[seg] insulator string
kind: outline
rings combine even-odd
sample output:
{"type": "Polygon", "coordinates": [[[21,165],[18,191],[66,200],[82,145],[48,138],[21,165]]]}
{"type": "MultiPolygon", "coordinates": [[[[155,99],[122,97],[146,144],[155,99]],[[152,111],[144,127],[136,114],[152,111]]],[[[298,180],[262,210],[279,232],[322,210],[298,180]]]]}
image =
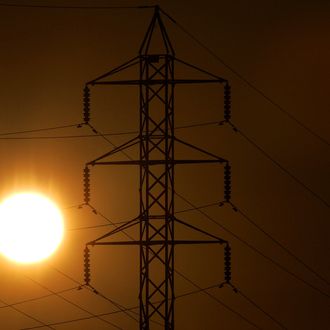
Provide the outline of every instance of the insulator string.
{"type": "Polygon", "coordinates": [[[231,87],[227,81],[224,86],[224,118],[225,122],[226,122],[230,121],[231,117],[231,87]]]}
{"type": "Polygon", "coordinates": [[[85,285],[87,285],[87,287],[90,283],[90,252],[88,247],[87,244],[84,250],[84,277],[85,285]]]}
{"type": "Polygon", "coordinates": [[[225,245],[224,252],[224,274],[225,282],[228,284],[232,283],[231,282],[231,248],[229,244],[228,243],[225,245]]]}
{"type": "Polygon", "coordinates": [[[83,106],[83,119],[85,124],[89,124],[90,118],[90,91],[88,86],[86,85],[84,89],[83,106]]]}
{"type": "Polygon", "coordinates": [[[224,201],[230,203],[231,197],[231,167],[227,161],[224,167],[224,201]]]}
{"type": "Polygon", "coordinates": [[[88,166],[85,166],[83,176],[84,176],[83,180],[84,190],[84,203],[87,205],[89,205],[90,199],[90,170],[88,166]]]}

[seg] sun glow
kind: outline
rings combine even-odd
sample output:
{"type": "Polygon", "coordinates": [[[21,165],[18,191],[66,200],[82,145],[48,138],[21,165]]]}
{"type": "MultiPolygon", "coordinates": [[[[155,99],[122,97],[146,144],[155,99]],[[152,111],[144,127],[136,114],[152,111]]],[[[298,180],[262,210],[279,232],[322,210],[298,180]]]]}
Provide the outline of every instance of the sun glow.
{"type": "Polygon", "coordinates": [[[33,263],[38,262],[50,256],[57,248],[63,239],[64,229],[63,218],[61,213],[57,206],[50,200],[42,195],[35,193],[19,193],[11,196],[3,201],[0,205],[0,253],[12,260],[21,263],[33,263]]]}

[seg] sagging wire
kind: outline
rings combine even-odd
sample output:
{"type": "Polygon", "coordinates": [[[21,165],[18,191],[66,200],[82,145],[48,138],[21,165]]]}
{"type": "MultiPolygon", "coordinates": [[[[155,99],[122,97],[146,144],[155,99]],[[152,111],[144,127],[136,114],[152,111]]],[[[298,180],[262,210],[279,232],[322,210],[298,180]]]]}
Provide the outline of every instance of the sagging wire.
{"type": "MultiPolygon", "coordinates": [[[[41,328],[47,327],[47,328],[55,330],[51,325],[47,324],[35,317],[30,314],[29,314],[14,306],[10,306],[11,309],[14,310],[19,313],[38,323],[42,325],[38,327],[42,327],[41,328]]],[[[0,299],[0,302],[5,305],[7,305],[7,304],[4,300],[0,299]]]]}
{"type": "Polygon", "coordinates": [[[318,133],[307,126],[301,121],[294,116],[278,103],[264,93],[262,90],[241,74],[234,68],[228,64],[224,60],[205,44],[201,41],[192,33],[162,9],[160,9],[162,13],[182,31],[197,44],[214,58],[220,63],[228,69],[237,77],[253,90],[284,114],[301,127],[307,131],[321,142],[330,147],[330,143],[324,138],[318,134],[318,133]]]}
{"type": "Polygon", "coordinates": [[[251,138],[240,129],[238,129],[230,120],[228,123],[236,133],[240,134],[246,141],[254,147],[275,165],[279,168],[298,184],[311,194],[313,197],[317,199],[322,203],[328,208],[330,208],[330,202],[317,193],[308,186],[301,180],[285,167],[258,144],[251,138]]]}
{"type": "Polygon", "coordinates": [[[113,10],[140,9],[147,9],[153,8],[157,7],[154,5],[150,5],[130,6],[106,6],[108,5],[102,6],[78,6],[63,5],[31,4],[6,3],[1,2],[0,5],[2,7],[6,7],[27,8],[50,9],[54,9],[56,10],[60,9],[67,10],[113,10]]]}
{"type": "Polygon", "coordinates": [[[86,245],[84,251],[84,285],[85,287],[89,287],[94,294],[98,295],[107,300],[113,304],[118,308],[126,313],[126,315],[133,319],[134,321],[138,321],[138,320],[128,313],[124,311],[124,307],[105,296],[97,290],[90,284],[91,280],[90,263],[90,250],[88,246],[89,245],[86,245]]]}
{"type": "Polygon", "coordinates": [[[138,322],[138,320],[127,312],[125,308],[121,305],[115,302],[111,299],[107,297],[94,288],[90,283],[91,283],[90,261],[90,250],[88,244],[86,244],[84,251],[84,287],[88,288],[95,294],[100,296],[104,299],[108,301],[122,311],[129,317],[133,319],[134,321],[138,322]]]}
{"type": "Polygon", "coordinates": [[[316,271],[304,261],[300,258],[294,253],[284,244],[275,238],[264,229],[254,220],[244,212],[237,206],[235,205],[231,202],[231,206],[249,223],[255,227],[256,229],[262,233],[275,244],[279,247],[298,262],[299,263],[321,280],[328,285],[330,285],[330,281],[322,275],[316,271]]]}
{"type": "MultiPolygon", "coordinates": [[[[111,144],[113,148],[117,148],[117,146],[108,138],[107,138],[105,134],[103,134],[96,129],[90,122],[90,94],[91,96],[90,90],[88,84],[86,84],[84,89],[83,92],[83,119],[84,121],[82,125],[85,125],[89,127],[95,135],[97,135],[101,137],[110,144],[111,144]]],[[[122,151],[125,156],[132,160],[132,159],[128,154],[123,151],[122,151]]]]}

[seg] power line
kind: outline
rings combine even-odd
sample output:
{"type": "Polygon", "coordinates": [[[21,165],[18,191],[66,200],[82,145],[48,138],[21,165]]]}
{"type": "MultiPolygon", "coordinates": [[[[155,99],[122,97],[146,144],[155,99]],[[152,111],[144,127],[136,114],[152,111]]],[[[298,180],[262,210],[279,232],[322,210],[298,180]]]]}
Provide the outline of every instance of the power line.
{"type": "MultiPolygon", "coordinates": [[[[202,214],[205,217],[216,225],[221,228],[242,243],[261,256],[265,259],[269,261],[280,269],[286,273],[290,275],[297,280],[303,283],[307,286],[311,288],[324,296],[330,299],[330,295],[315,286],[297,275],[283,266],[281,264],[265,254],[242,238],[218,222],[206,213],[200,209],[196,208],[196,210],[202,214]]],[[[180,194],[176,192],[176,195],[179,197],[192,207],[194,207],[194,204],[180,194]]]]}
{"type": "MultiPolygon", "coordinates": [[[[315,196],[320,197],[298,179],[294,176],[291,173],[275,160],[258,145],[253,141],[245,134],[240,130],[233,126],[237,132],[238,132],[269,159],[287,173],[291,177],[297,182],[310,192],[315,196]]],[[[78,127],[78,124],[72,124],[74,125],[69,125],[38,129],[7,133],[0,134],[1,135],[17,134],[22,133],[50,130],[65,128],[70,127],[78,127]]],[[[281,246],[283,248],[292,256],[317,276],[328,284],[330,283],[318,273],[317,273],[301,260],[290,252],[285,247],[281,246]]],[[[180,126],[176,128],[178,129],[183,128],[187,128],[199,126],[213,125],[218,122],[206,122],[197,124],[180,126]]],[[[97,226],[92,226],[76,228],[70,229],[73,230],[88,229],[102,227],[106,225],[95,225],[97,226]]],[[[118,133],[99,134],[98,136],[113,135],[118,134],[122,135],[123,134],[131,134],[136,132],[122,132],[118,133]]],[[[103,218],[110,222],[110,220],[102,214],[100,214],[103,218]]],[[[112,223],[112,225],[116,225],[124,222],[120,222],[118,223],[112,223]]],[[[322,200],[328,207],[328,202],[322,200]]],[[[241,213],[246,219],[246,214],[241,213]]],[[[195,207],[190,210],[196,210],[195,207]]],[[[112,142],[107,139],[106,140],[108,142],[112,142]]],[[[215,205],[215,203],[210,205],[210,206],[215,205]]],[[[94,127],[91,128],[96,131],[94,127]]],[[[89,136],[95,136],[94,134],[89,136]]],[[[200,207],[204,209],[204,206],[200,207]]],[[[279,243],[277,240],[277,246],[279,243]]],[[[95,208],[92,209],[95,211],[95,208]]],[[[264,232],[264,234],[268,234],[264,232]]],[[[275,240],[271,238],[273,241],[275,240]]],[[[252,224],[256,225],[255,223],[252,224]]],[[[257,229],[261,230],[260,228],[257,229]]]]}
{"type": "MultiPolygon", "coordinates": [[[[223,306],[227,309],[235,314],[244,320],[258,329],[262,329],[257,326],[251,321],[250,321],[245,317],[241,314],[230,307],[211,294],[209,293],[206,294],[209,296],[215,301],[219,304],[223,306]]],[[[176,269],[174,271],[186,280],[197,288],[198,288],[199,292],[201,289],[201,287],[184,275],[176,269]]],[[[131,236],[124,231],[122,231],[129,239],[133,239],[131,236]]],[[[210,205],[215,205],[215,203],[211,203],[213,204],[208,204],[207,207],[212,206],[210,205]]],[[[188,211],[192,211],[192,209],[190,208],[186,210],[188,211]]],[[[196,208],[199,209],[201,209],[201,207],[196,208]]],[[[80,283],[78,282],[77,282],[74,280],[76,283],[80,283]]],[[[66,276],[65,274],[62,275],[66,276]]],[[[216,203],[217,205],[219,204],[217,203],[216,203]]],[[[107,218],[104,216],[103,216],[103,217],[107,218]]],[[[97,214],[99,213],[94,213],[97,214]]]]}
{"type": "MultiPolygon", "coordinates": [[[[40,324],[42,324],[43,325],[38,327],[47,327],[55,330],[51,325],[47,324],[35,317],[21,310],[14,306],[9,306],[10,308],[23,315],[35,321],[40,324]]],[[[0,302],[6,305],[8,304],[1,299],[0,298],[0,302]]]]}
{"type": "MultiPolygon", "coordinates": [[[[239,293],[243,297],[250,303],[254,306],[282,328],[285,329],[287,329],[283,324],[270,314],[261,307],[245,294],[242,293],[241,289],[237,289],[237,287],[233,287],[235,293],[239,293]]],[[[198,290],[188,292],[184,294],[179,295],[175,298],[180,298],[191,295],[192,294],[203,292],[218,287],[222,287],[223,283],[222,284],[218,285],[220,284],[213,285],[205,288],[197,289],[198,290]]]]}
{"type": "MultiPolygon", "coordinates": [[[[97,133],[99,134],[99,136],[105,137],[105,135],[97,133]]],[[[255,325],[256,324],[251,323],[249,323],[258,328],[260,328],[255,325]]],[[[112,144],[107,138],[106,140],[112,144]]],[[[93,315],[93,314],[87,311],[89,313],[93,315]]],[[[65,7],[68,8],[72,8],[70,7],[65,7]]],[[[137,8],[139,7],[135,7],[133,8],[137,8]]],[[[57,5],[56,8],[58,8],[57,5]]],[[[114,145],[113,145],[114,147],[116,146],[114,145]]],[[[200,290],[202,290],[201,287],[200,290]]],[[[77,8],[76,6],[75,8],[77,8]]],[[[85,6],[84,8],[86,8],[85,6]]],[[[118,8],[117,6],[116,8],[118,8]]],[[[192,281],[191,283],[193,283],[192,281]]],[[[96,315],[95,317],[97,317],[96,315]]]]}
{"type": "MultiPolygon", "coordinates": [[[[241,318],[258,329],[262,329],[256,325],[238,312],[233,309],[225,304],[217,298],[211,294],[209,293],[208,292],[208,296],[212,297],[213,300],[218,302],[218,303],[234,313],[241,318]]],[[[190,283],[200,290],[201,290],[201,287],[199,286],[191,280],[180,272],[176,270],[174,270],[174,271],[190,283]]],[[[100,213],[91,205],[89,204],[85,204],[90,207],[95,214],[100,214],[101,216],[112,224],[114,224],[111,220],[100,213]]],[[[132,240],[134,238],[130,236],[130,235],[125,232],[127,231],[122,231],[128,238],[132,240]]],[[[215,205],[218,205],[218,203],[211,203],[204,206],[207,207],[215,205]]],[[[194,210],[190,208],[185,211],[191,211],[194,210]]],[[[73,280],[77,283],[78,282],[70,277],[67,277],[72,279],[73,280]]],[[[197,209],[201,209],[203,207],[198,207],[197,209]]],[[[130,156],[126,154],[125,155],[130,158],[130,156]]],[[[66,277],[68,275],[62,274],[66,277]]],[[[196,205],[195,207],[194,205],[194,209],[196,209],[196,205]]],[[[98,292],[92,291],[96,293],[98,292]]],[[[182,213],[182,212],[183,211],[179,212],[182,213]]]]}
{"type": "MultiPolygon", "coordinates": [[[[100,313],[95,315],[97,316],[92,316],[82,317],[74,319],[64,321],[60,321],[51,323],[48,323],[47,326],[54,326],[72,323],[82,321],[93,319],[96,317],[100,317],[107,316],[123,312],[124,311],[119,310],[118,311],[114,311],[105,313],[100,313]]],[[[36,326],[32,327],[23,328],[20,330],[29,330],[42,328],[44,326],[36,326]]],[[[132,307],[134,308],[130,308],[126,309],[127,311],[139,308],[137,307],[132,307]]]]}
{"type": "MultiPolygon", "coordinates": [[[[12,137],[8,135],[13,135],[45,131],[60,129],[62,128],[75,127],[79,128],[82,127],[82,124],[75,124],[73,125],[61,126],[50,128],[44,128],[38,129],[4,133],[0,133],[0,140],[39,140],[46,139],[44,140],[51,139],[64,139],[87,138],[92,138],[114,136],[118,136],[138,134],[138,131],[129,130],[127,131],[108,133],[97,133],[91,134],[69,135],[45,136],[39,136],[17,137],[12,137]]],[[[186,125],[183,125],[175,127],[176,130],[184,129],[201,127],[210,126],[217,126],[219,122],[217,121],[211,121],[207,122],[203,122],[186,125]]]]}
{"type": "Polygon", "coordinates": [[[57,268],[53,266],[51,266],[51,268],[63,276],[75,283],[80,285],[83,288],[87,289],[93,293],[98,295],[109,302],[114,306],[131,318],[135,321],[137,321],[133,316],[126,312],[126,308],[122,305],[112,299],[109,298],[105,296],[97,290],[91,286],[87,286],[81,283],[75,279],[57,268]]]}
{"type": "MultiPolygon", "coordinates": [[[[60,321],[55,323],[47,324],[53,326],[71,323],[87,320],[95,318],[97,316],[101,317],[130,311],[133,311],[139,308],[139,306],[132,306],[134,307],[125,308],[125,310],[120,310],[102,313],[97,314],[94,316],[89,316],[68,320],[64,321],[60,321]]],[[[176,296],[176,299],[178,299],[193,295],[195,294],[204,292],[214,288],[220,288],[218,287],[222,284],[220,283],[203,288],[199,286],[194,285],[197,289],[193,290],[180,294],[176,296]]],[[[21,329],[24,330],[28,330],[37,329],[41,327],[39,326],[35,326],[37,327],[32,327],[21,329]]],[[[251,322],[250,325],[257,328],[258,329],[262,329],[259,327],[251,322]]],[[[213,297],[216,298],[218,303],[221,300],[217,299],[219,298],[213,297]]],[[[220,305],[224,304],[225,303],[221,302],[220,305]]],[[[230,308],[229,306],[225,305],[225,306],[230,308]]]]}
{"type": "Polygon", "coordinates": [[[81,204],[77,204],[65,207],[66,208],[61,208],[64,210],[77,209],[81,209],[85,204],[83,203],[79,203],[81,204]]]}
{"type": "Polygon", "coordinates": [[[218,283],[204,288],[198,288],[194,290],[186,292],[187,293],[181,293],[183,294],[176,295],[176,299],[183,298],[190,295],[200,293],[204,291],[207,291],[211,289],[218,288],[220,287],[222,283],[218,283]]]}
{"type": "Polygon", "coordinates": [[[104,224],[89,226],[79,227],[69,228],[68,231],[75,231],[84,230],[100,228],[105,227],[114,226],[127,223],[129,221],[123,221],[121,222],[115,222],[111,224],[104,224]]]}
{"type": "Polygon", "coordinates": [[[0,3],[1,8],[2,7],[8,7],[25,8],[29,8],[50,9],[59,9],[88,10],[103,10],[124,9],[142,9],[153,8],[156,6],[147,6],[149,5],[141,6],[72,6],[50,5],[45,5],[23,4],[16,4],[0,3]]]}
{"type": "MultiPolygon", "coordinates": [[[[272,263],[280,269],[290,275],[297,280],[303,283],[324,296],[325,296],[330,299],[330,295],[326,293],[297,275],[289,270],[278,262],[266,255],[262,252],[246,241],[222,225],[212,218],[202,210],[197,208],[196,206],[181,195],[176,192],[175,193],[176,195],[182,199],[187,203],[193,208],[194,208],[202,214],[211,221],[215,223],[218,226],[230,234],[242,243],[247,246],[256,253],[260,255],[265,259],[272,263]]],[[[125,154],[128,159],[132,159],[129,155],[125,154]]]]}
{"type": "Polygon", "coordinates": [[[235,288],[237,293],[239,294],[246,300],[260,311],[268,317],[281,328],[284,329],[289,329],[285,326],[273,316],[269,313],[263,308],[249,297],[245,294],[239,289],[235,288]]]}
{"type": "Polygon", "coordinates": [[[96,316],[95,314],[91,312],[77,304],[73,302],[52,290],[47,287],[39,282],[33,279],[26,275],[24,276],[42,288],[50,292],[59,298],[77,308],[89,314],[90,315],[94,316],[101,321],[110,325],[111,325],[117,329],[123,330],[124,329],[120,327],[112,322],[109,321],[96,316]]]}
{"type": "Polygon", "coordinates": [[[219,121],[208,121],[206,122],[201,122],[193,124],[177,126],[175,128],[176,130],[181,129],[193,128],[197,127],[210,126],[217,126],[219,125],[219,121]]]}
{"type": "MultiPolygon", "coordinates": [[[[316,197],[320,200],[320,196],[313,191],[302,182],[294,176],[285,168],[274,159],[263,149],[258,145],[250,138],[240,130],[233,126],[236,131],[241,134],[244,138],[261,152],[269,159],[284,171],[292,178],[310,192],[316,197]]],[[[8,135],[24,133],[41,131],[58,129],[70,127],[79,127],[79,124],[72,124],[74,125],[69,125],[38,129],[32,130],[28,130],[16,132],[4,133],[0,134],[1,135],[8,135]]],[[[178,129],[205,126],[213,125],[218,122],[207,122],[196,124],[180,126],[175,129],[178,129]]],[[[130,132],[126,132],[112,133],[93,135],[84,135],[91,137],[100,136],[104,137],[107,135],[115,135],[132,134],[137,132],[135,130],[130,132]]],[[[300,260],[300,262],[317,276],[328,284],[330,283],[322,277],[309,267],[300,260]]],[[[96,225],[98,226],[93,226],[77,228],[71,230],[89,229],[93,228],[102,227],[106,225],[96,225]]],[[[328,206],[329,204],[321,198],[322,202],[324,202],[328,206]]],[[[101,216],[108,221],[110,220],[103,215],[101,216]]],[[[47,137],[32,137],[35,138],[49,138],[47,137]]],[[[53,138],[66,138],[64,137],[50,137],[53,138]]],[[[107,138],[106,141],[110,142],[107,138]]],[[[115,224],[121,224],[120,222],[115,224]]],[[[298,258],[295,256],[296,260],[298,258]]],[[[94,127],[93,129],[96,131],[94,127]]],[[[291,253],[288,254],[292,255],[291,253]]]]}
{"type": "Polygon", "coordinates": [[[197,284],[182,273],[177,270],[175,270],[176,273],[183,278],[192,285],[199,290],[199,291],[204,293],[217,303],[233,313],[241,319],[257,329],[263,330],[261,328],[253,322],[248,319],[243,315],[239,312],[235,310],[223,302],[218,298],[212,294],[205,290],[205,291],[198,285],[197,284]]]}
{"type": "MultiPolygon", "coordinates": [[[[192,291],[188,293],[177,296],[176,298],[185,296],[189,295],[193,293],[204,292],[212,299],[224,307],[228,310],[234,313],[234,314],[250,324],[251,325],[258,329],[262,329],[260,327],[245,317],[240,313],[236,311],[229,306],[224,303],[219,299],[207,291],[208,290],[217,286],[219,286],[219,284],[215,286],[215,285],[206,288],[202,288],[182,273],[176,269],[175,272],[191,284],[197,288],[197,290],[192,291]]],[[[262,308],[245,295],[240,291],[240,294],[251,303],[266,315],[279,325],[284,329],[287,329],[282,324],[262,308]]],[[[200,210],[202,206],[196,207],[180,211],[185,211],[200,210]]],[[[208,207],[216,205],[219,205],[219,203],[211,203],[203,206],[208,207]]],[[[113,301],[102,294],[100,294],[103,298],[109,301],[113,304],[113,301]]],[[[78,284],[78,282],[65,274],[59,271],[61,273],[78,284]]],[[[97,290],[92,287],[90,287],[94,293],[99,294],[97,290]]],[[[98,214],[97,212],[94,214],[98,214]]]]}
{"type": "MultiPolygon", "coordinates": [[[[313,269],[301,259],[298,257],[285,246],[267,232],[262,228],[245,213],[235,205],[232,202],[231,204],[235,209],[239,213],[250,223],[260,231],[266,236],[274,243],[284,250],[288,254],[310,271],[316,276],[323,281],[329,285],[330,284],[328,280],[313,269]]],[[[117,225],[124,224],[130,221],[120,221],[118,222],[113,222],[110,224],[103,224],[91,226],[73,228],[67,230],[72,231],[90,229],[97,228],[106,227],[110,225],[117,225]]],[[[187,212],[219,205],[219,201],[215,203],[211,203],[197,207],[193,207],[185,209],[175,212],[175,214],[187,212]]],[[[109,219],[102,214],[102,217],[108,220],[109,219]]],[[[96,210],[96,214],[99,214],[99,211],[96,210]]]]}
{"type": "Polygon", "coordinates": [[[208,208],[214,206],[219,206],[219,202],[212,202],[214,203],[210,203],[194,207],[195,208],[186,208],[181,210],[175,211],[175,214],[184,213],[192,211],[195,211],[197,209],[201,209],[208,208]]]}
{"type": "Polygon", "coordinates": [[[241,74],[238,71],[228,64],[219,56],[190,32],[181,24],[175,20],[168,14],[161,9],[160,9],[162,13],[180,29],[188,36],[213,57],[220,63],[228,69],[249,87],[256,92],[276,108],[288,117],[298,125],[307,131],[317,139],[321,142],[330,147],[330,143],[328,141],[313,130],[308,127],[280,105],[271,98],[264,93],[261,89],[251,82],[241,74]]]}
{"type": "MultiPolygon", "coordinates": [[[[50,324],[48,325],[53,325],[53,326],[71,323],[87,320],[95,318],[94,316],[87,316],[89,317],[84,317],[63,321],[62,321],[50,324]]],[[[204,290],[208,290],[212,288],[219,287],[219,283],[200,290],[201,289],[192,291],[176,296],[177,299],[198,293],[204,290]]],[[[124,310],[117,310],[118,311],[113,311],[109,312],[96,314],[96,316],[103,317],[101,316],[106,316],[115,314],[122,313],[124,312],[124,310]]],[[[139,308],[139,306],[133,306],[135,307],[130,307],[125,309],[126,312],[127,311],[133,311],[139,308]]],[[[40,328],[39,326],[35,326],[37,327],[32,327],[21,329],[24,330],[30,330],[40,328]]]]}
{"type": "MultiPolygon", "coordinates": [[[[89,123],[86,125],[96,134],[100,136],[106,141],[114,148],[116,149],[117,148],[116,144],[115,144],[108,138],[103,134],[99,132],[96,128],[89,123]]],[[[132,160],[132,159],[125,151],[121,150],[121,151],[128,159],[132,160]]]]}
{"type": "Polygon", "coordinates": [[[244,212],[235,205],[231,203],[230,203],[237,211],[244,218],[267,237],[274,243],[287,253],[289,255],[295,259],[296,261],[302,265],[311,272],[317,277],[324,282],[329,285],[330,285],[330,283],[325,277],[321,275],[304,262],[303,260],[298,257],[285,246],[276,239],[262,228],[250,217],[244,212]]]}
{"type": "MultiPolygon", "coordinates": [[[[90,288],[92,292],[101,297],[105,300],[109,302],[115,306],[129,317],[134,320],[134,321],[138,323],[139,322],[138,319],[137,319],[126,311],[126,308],[119,304],[115,302],[111,299],[106,296],[97,290],[93,287],[89,285],[90,286],[85,286],[90,288]]],[[[157,323],[159,322],[154,322],[157,323]]]]}
{"type": "Polygon", "coordinates": [[[257,149],[267,158],[274,164],[278,167],[294,180],[297,183],[301,186],[322,203],[329,208],[330,204],[323,198],[318,194],[315,192],[299,179],[288,170],[276,160],[268,153],[262,148],[254,141],[239,129],[231,123],[230,124],[234,130],[239,134],[252,145],[257,149]]]}
{"type": "MultiPolygon", "coordinates": [[[[90,312],[86,309],[77,304],[62,296],[61,295],[62,292],[56,292],[50,289],[39,282],[31,278],[25,274],[24,276],[31,281],[38,285],[38,286],[51,293],[51,295],[55,295],[56,296],[79,309],[93,316],[94,316],[104,322],[111,325],[116,328],[119,329],[123,330],[122,328],[109,321],[102,319],[94,314],[94,313],[90,312]]],[[[14,306],[8,306],[25,315],[37,321],[45,326],[47,326],[52,329],[51,325],[46,325],[46,324],[23,312],[22,312],[14,306]]],[[[73,279],[67,275],[65,273],[61,272],[53,267],[53,268],[68,278],[73,279]]],[[[73,281],[80,285],[79,286],[79,287],[83,287],[83,285],[77,281],[73,281]]],[[[4,302],[0,300],[3,304],[7,305],[9,305],[4,302]]],[[[63,292],[70,291],[68,290],[63,290],[63,292]]],[[[38,299],[34,299],[32,300],[36,300],[38,299]]]]}
{"type": "MultiPolygon", "coordinates": [[[[94,313],[90,312],[86,309],[77,304],[62,296],[61,297],[61,293],[65,292],[70,290],[64,290],[59,292],[55,292],[39,282],[31,278],[25,274],[24,276],[31,281],[38,285],[38,286],[51,293],[52,294],[46,296],[49,296],[54,295],[65,301],[75,307],[85,312],[118,329],[124,330],[122,328],[111,322],[103,319],[95,315],[94,313]]],[[[10,305],[5,303],[4,301],[0,300],[5,306],[2,307],[9,307],[34,320],[40,323],[44,326],[46,326],[52,329],[54,329],[50,324],[46,324],[30,315],[21,311],[14,306],[17,304],[13,304],[11,307],[10,305]]],[[[51,267],[55,270],[64,276],[73,281],[80,286],[78,287],[80,288],[85,287],[85,286],[68,275],[63,272],[60,271],[54,267],[51,267]]],[[[113,303],[116,307],[121,306],[117,303],[113,303]]],[[[32,298],[34,299],[30,299],[30,301],[36,300],[38,299],[32,298]]]]}
{"type": "MultiPolygon", "coordinates": [[[[90,226],[78,227],[68,229],[68,231],[72,231],[85,230],[91,229],[104,227],[113,226],[124,224],[129,222],[132,220],[118,221],[114,221],[116,222],[111,221],[108,217],[101,213],[93,207],[93,213],[97,215],[99,215],[109,223],[105,224],[94,225],[90,226]]],[[[211,203],[199,206],[196,208],[188,208],[180,210],[175,212],[175,214],[183,213],[187,212],[194,211],[197,209],[209,208],[210,207],[219,205],[219,202],[213,202],[215,203],[211,203]]]]}
{"type": "MultiPolygon", "coordinates": [[[[228,229],[206,214],[205,212],[198,208],[193,204],[181,195],[176,192],[175,193],[175,194],[188,203],[190,206],[198,211],[206,217],[217,225],[230,234],[242,243],[247,246],[256,253],[260,255],[264,258],[269,261],[275,265],[280,269],[290,275],[297,280],[303,283],[316,291],[324,296],[330,298],[330,295],[324,292],[318,288],[292,272],[270,257],[266,255],[262,252],[246,241],[228,229]]],[[[132,159],[130,156],[125,153],[125,155],[128,159],[132,159]]],[[[214,297],[214,301],[218,298],[214,297]]],[[[111,141],[109,142],[113,145],[111,141]]]]}
{"type": "MultiPolygon", "coordinates": [[[[242,216],[243,216],[251,223],[260,230],[269,238],[276,244],[282,248],[297,261],[300,263],[313,273],[319,278],[328,284],[330,283],[322,276],[315,271],[303,261],[295,255],[280,243],[272,237],[269,234],[259,227],[258,227],[256,223],[251,220],[253,219],[248,218],[246,214],[239,210],[242,216]]],[[[253,144],[259,150],[278,166],[287,173],[289,172],[281,165],[277,162],[267,153],[262,149],[253,141],[244,134],[234,126],[235,130],[242,134],[243,137],[247,138],[249,142],[253,144]]],[[[97,226],[89,227],[81,228],[82,229],[88,229],[93,228],[102,227],[105,225],[101,225],[97,226]]],[[[305,189],[306,187],[299,179],[298,183],[302,184],[305,189]]],[[[194,207],[190,210],[195,210],[198,208],[194,207]]],[[[294,177],[295,182],[297,178],[294,177]]],[[[106,219],[107,219],[104,215],[102,216],[106,219]]],[[[292,177],[291,172],[289,175],[292,177]]],[[[311,190],[307,187],[309,191],[311,190]]],[[[79,228],[75,230],[79,230],[80,228],[79,228]]],[[[188,126],[191,127],[191,125],[188,126]]],[[[210,204],[213,205],[215,204],[210,204]]]]}
{"type": "MultiPolygon", "coordinates": [[[[102,213],[97,211],[91,204],[87,204],[87,206],[91,208],[94,214],[98,214],[99,215],[104,219],[109,222],[109,224],[113,225],[113,226],[117,227],[117,224],[116,224],[111,220],[108,218],[102,213]]],[[[128,234],[124,231],[122,231],[124,235],[128,237],[129,239],[134,240],[134,238],[130,235],[128,234]]],[[[128,221],[128,222],[132,221],[132,219],[128,221]]]]}
{"type": "Polygon", "coordinates": [[[7,308],[18,305],[30,302],[32,302],[47,298],[55,295],[72,291],[81,289],[81,286],[77,286],[66,289],[65,289],[44,295],[38,297],[22,300],[14,303],[8,304],[6,304],[2,306],[0,306],[0,309],[7,308]]]}
{"type": "Polygon", "coordinates": [[[91,138],[94,138],[106,136],[112,136],[129,135],[133,133],[126,133],[120,134],[122,133],[110,133],[108,134],[91,134],[75,135],[71,135],[45,136],[41,136],[21,137],[0,137],[0,140],[50,140],[63,139],[61,140],[70,139],[91,138]]]}
{"type": "MultiPolygon", "coordinates": [[[[237,212],[243,216],[246,220],[260,231],[274,243],[282,249],[289,255],[311,272],[321,280],[329,285],[330,285],[329,281],[323,276],[317,272],[296,255],[292,252],[284,245],[281,243],[261,227],[250,217],[238,207],[234,203],[230,203],[237,212]]],[[[108,224],[104,224],[82,227],[67,229],[70,231],[82,230],[89,229],[105,227],[112,225],[119,225],[124,224],[130,221],[124,221],[112,222],[108,224]]],[[[197,210],[207,208],[214,206],[219,206],[219,202],[211,203],[195,207],[188,208],[174,212],[178,214],[197,210]]],[[[92,213],[99,214],[103,218],[110,222],[111,220],[97,210],[93,209],[96,211],[92,213]]]]}
{"type": "Polygon", "coordinates": [[[33,129],[27,130],[23,130],[11,132],[7,132],[1,133],[0,134],[1,137],[5,136],[21,134],[33,133],[47,131],[62,129],[75,127],[78,128],[82,127],[82,124],[78,123],[74,124],[72,124],[57,126],[50,127],[44,128],[33,129]]]}
{"type": "MultiPolygon", "coordinates": [[[[315,137],[321,141],[328,146],[330,146],[330,143],[318,134],[304,124],[294,116],[273,100],[268,96],[259,88],[247,79],[231,66],[229,65],[213,51],[203,43],[196,37],[190,32],[181,24],[175,20],[167,13],[164,10],[160,9],[162,13],[180,29],[199,45],[223,65],[227,68],[233,73],[241,80],[246,83],[249,87],[255,91],[269,102],[275,107],[287,116],[297,124],[306,130],[315,137]]],[[[0,6],[7,7],[37,8],[60,9],[138,9],[155,8],[155,5],[147,6],[149,5],[141,6],[70,6],[48,5],[32,5],[16,4],[0,3],[0,6]]]]}

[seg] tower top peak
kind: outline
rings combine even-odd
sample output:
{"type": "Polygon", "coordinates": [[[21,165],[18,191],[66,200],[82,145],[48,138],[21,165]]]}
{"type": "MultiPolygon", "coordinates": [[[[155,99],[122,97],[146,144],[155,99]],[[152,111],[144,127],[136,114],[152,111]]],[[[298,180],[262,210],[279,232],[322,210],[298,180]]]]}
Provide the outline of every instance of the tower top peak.
{"type": "Polygon", "coordinates": [[[149,55],[157,53],[162,54],[174,55],[174,50],[170,41],[164,24],[161,16],[161,12],[160,8],[157,4],[154,8],[154,13],[145,35],[139,51],[139,55],[149,55]]]}

